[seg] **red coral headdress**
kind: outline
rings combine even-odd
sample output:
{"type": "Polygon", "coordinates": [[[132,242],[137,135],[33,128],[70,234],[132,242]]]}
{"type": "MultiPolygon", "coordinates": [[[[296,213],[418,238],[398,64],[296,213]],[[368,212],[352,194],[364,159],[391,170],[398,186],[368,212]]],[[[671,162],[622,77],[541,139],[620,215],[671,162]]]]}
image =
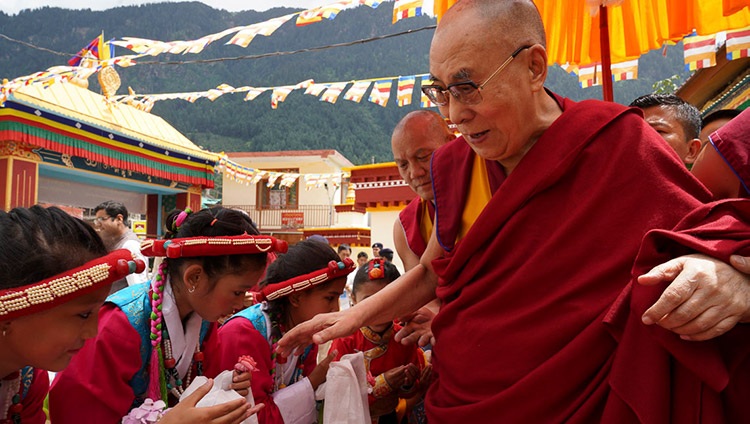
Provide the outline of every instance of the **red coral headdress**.
{"type": "Polygon", "coordinates": [[[271,301],[288,295],[294,292],[302,291],[319,285],[334,279],[345,276],[354,271],[356,267],[353,261],[349,258],[345,258],[342,262],[330,261],[327,267],[281,282],[267,285],[261,289],[256,299],[260,301],[266,300],[271,301]]]}
{"type": "Polygon", "coordinates": [[[288,248],[287,242],[270,236],[252,235],[245,234],[237,236],[195,237],[160,240],[149,239],[141,242],[141,251],[144,256],[151,257],[163,257],[172,258],[231,255],[254,254],[276,252],[285,253],[288,248]]]}
{"type": "Polygon", "coordinates": [[[91,292],[135,272],[142,272],[145,268],[145,263],[139,259],[134,259],[132,253],[126,249],[119,249],[76,268],[61,273],[41,281],[24,286],[0,290],[0,320],[9,320],[50,309],[75,298],[91,292]]]}

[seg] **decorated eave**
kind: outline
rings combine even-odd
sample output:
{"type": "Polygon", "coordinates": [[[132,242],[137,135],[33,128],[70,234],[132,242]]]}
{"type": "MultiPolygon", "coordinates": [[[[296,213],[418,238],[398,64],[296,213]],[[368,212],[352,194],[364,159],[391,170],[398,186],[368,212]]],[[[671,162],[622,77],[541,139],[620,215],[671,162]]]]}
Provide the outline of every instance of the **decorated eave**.
{"type": "Polygon", "coordinates": [[[747,107],[750,100],[750,58],[746,57],[734,60],[727,60],[726,47],[722,46],[717,53],[716,66],[699,69],[691,75],[677,91],[676,94],[687,102],[696,106],[704,116],[716,110],[726,108],[742,108],[747,107]]]}
{"type": "Polygon", "coordinates": [[[355,185],[355,205],[369,209],[378,208],[400,207],[409,203],[416,195],[401,177],[394,162],[358,166],[350,168],[351,176],[349,181],[355,185]]]}
{"type": "Polygon", "coordinates": [[[179,182],[212,188],[214,167],[218,159],[218,155],[201,149],[161,118],[128,105],[109,102],[103,96],[70,83],[59,83],[44,87],[39,84],[28,85],[12,92],[0,110],[0,140],[10,140],[26,143],[69,155],[81,157],[113,167],[142,173],[179,182]]]}

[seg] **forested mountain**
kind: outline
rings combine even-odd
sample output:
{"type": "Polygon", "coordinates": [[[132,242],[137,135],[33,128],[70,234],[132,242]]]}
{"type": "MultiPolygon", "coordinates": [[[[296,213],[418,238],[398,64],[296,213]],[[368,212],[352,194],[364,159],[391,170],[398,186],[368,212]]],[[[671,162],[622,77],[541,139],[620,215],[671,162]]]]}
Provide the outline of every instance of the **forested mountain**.
{"type": "MultiPolygon", "coordinates": [[[[211,63],[173,64],[168,63],[293,51],[353,41],[435,25],[435,19],[424,16],[391,23],[392,4],[384,3],[377,9],[362,6],[342,11],[334,20],[298,27],[288,21],[269,37],[257,36],[247,48],[224,44],[229,37],[209,45],[201,54],[169,55],[140,59],[137,66],[117,69],[123,82],[118,94],[126,94],[128,85],[138,93],[203,91],[224,83],[237,87],[292,85],[311,78],[318,83],[428,73],[428,49],[434,29],[424,30],[392,38],[317,51],[211,63]]],[[[395,102],[395,85],[388,106],[384,108],[366,100],[356,103],[340,99],[332,105],[296,89],[275,111],[270,108],[270,91],[252,101],[244,103],[242,94],[225,95],[213,102],[202,98],[192,104],[182,100],[158,101],[151,112],[163,117],[197,144],[213,151],[265,151],[311,149],[336,149],[356,164],[390,161],[390,132],[402,115],[420,105],[399,108],[395,102]]],[[[0,14],[0,34],[55,51],[74,54],[103,31],[106,38],[138,37],[166,41],[195,39],[233,27],[247,25],[292,13],[297,9],[276,8],[265,11],[227,12],[194,2],[121,7],[103,11],[50,8],[23,11],[17,15],[0,14]]],[[[639,80],[615,83],[616,101],[627,103],[639,95],[650,92],[653,82],[678,74],[684,79],[681,46],[668,48],[666,56],[654,51],[641,59],[639,80]]],[[[66,63],[68,57],[42,51],[0,38],[0,78],[10,79],[66,63]]],[[[551,67],[548,87],[572,99],[601,98],[601,87],[581,89],[576,78],[567,74],[558,67],[551,67]]],[[[116,55],[130,54],[128,50],[117,48],[116,55]]],[[[96,78],[90,78],[91,88],[97,90],[96,78]]]]}

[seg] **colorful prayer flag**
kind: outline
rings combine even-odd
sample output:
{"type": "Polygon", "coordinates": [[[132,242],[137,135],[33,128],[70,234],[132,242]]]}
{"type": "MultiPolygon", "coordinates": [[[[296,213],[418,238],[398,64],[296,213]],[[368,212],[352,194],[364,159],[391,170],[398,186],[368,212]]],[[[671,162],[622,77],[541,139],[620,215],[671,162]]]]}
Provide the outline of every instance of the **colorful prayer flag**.
{"type": "Polygon", "coordinates": [[[611,69],[612,77],[613,81],[633,80],[638,78],[638,58],[633,60],[619,63],[611,65],[611,69]]]}
{"type": "Polygon", "coordinates": [[[401,107],[411,104],[412,100],[412,96],[415,83],[415,76],[403,76],[399,77],[398,84],[397,96],[398,106],[401,107]]]}
{"type": "Polygon", "coordinates": [[[242,47],[247,47],[257,34],[258,35],[269,36],[283,24],[292,18],[296,14],[290,14],[281,17],[275,18],[262,22],[250,25],[243,28],[238,31],[227,44],[231,44],[238,45],[242,47]]]}
{"type": "Polygon", "coordinates": [[[393,24],[400,20],[408,18],[422,15],[422,10],[423,0],[396,0],[394,4],[393,15],[393,24]]]}
{"type": "Polygon", "coordinates": [[[330,84],[320,99],[320,101],[325,101],[330,103],[335,104],[339,96],[348,83],[349,82],[339,82],[330,84]]]}
{"type": "MultiPolygon", "coordinates": [[[[422,108],[437,107],[424,93],[420,91],[421,96],[420,100],[420,104],[422,108]]],[[[420,84],[421,86],[428,85],[432,84],[432,81],[429,75],[425,75],[421,77],[420,84]]]]}
{"type": "Polygon", "coordinates": [[[350,5],[355,0],[345,0],[334,3],[306,10],[300,13],[296,21],[296,26],[303,26],[321,21],[323,18],[333,20],[342,9],[350,5]]]}
{"type": "Polygon", "coordinates": [[[386,108],[390,95],[392,83],[392,79],[376,80],[368,100],[381,106],[386,108]]]}
{"type": "Polygon", "coordinates": [[[90,57],[96,58],[102,61],[110,59],[114,54],[110,50],[114,48],[109,43],[105,44],[102,34],[94,39],[75,56],[68,61],[69,66],[79,66],[83,58],[90,57]]]}
{"type": "Polygon", "coordinates": [[[380,5],[381,1],[377,0],[359,0],[359,3],[362,5],[366,5],[374,9],[378,7],[380,5]]]}
{"type": "Polygon", "coordinates": [[[320,96],[323,91],[328,88],[328,84],[311,84],[306,88],[305,93],[305,94],[312,95],[317,97],[320,96]]]}
{"type": "Polygon", "coordinates": [[[685,67],[687,71],[692,71],[703,68],[711,67],[716,65],[716,34],[705,36],[691,36],[683,38],[684,56],[685,67]]]}
{"type": "Polygon", "coordinates": [[[244,99],[244,101],[250,101],[254,100],[257,96],[264,92],[268,90],[268,88],[267,87],[257,88],[253,87],[249,87],[248,93],[247,94],[244,99]]]}
{"type": "Polygon", "coordinates": [[[726,52],[728,60],[737,60],[735,59],[750,57],[750,26],[742,29],[734,31],[727,31],[726,36],[726,52]]]}
{"type": "Polygon", "coordinates": [[[580,66],[578,70],[579,82],[582,88],[587,88],[598,85],[601,85],[602,81],[602,71],[600,63],[590,64],[591,65],[580,66]]]}
{"type": "Polygon", "coordinates": [[[353,101],[359,103],[363,98],[365,93],[370,86],[372,81],[355,81],[350,89],[345,93],[344,98],[346,100],[353,101]]]}
{"type": "Polygon", "coordinates": [[[272,109],[277,109],[279,103],[285,101],[286,97],[295,89],[295,86],[282,86],[280,87],[275,87],[272,92],[271,105],[272,109]]]}

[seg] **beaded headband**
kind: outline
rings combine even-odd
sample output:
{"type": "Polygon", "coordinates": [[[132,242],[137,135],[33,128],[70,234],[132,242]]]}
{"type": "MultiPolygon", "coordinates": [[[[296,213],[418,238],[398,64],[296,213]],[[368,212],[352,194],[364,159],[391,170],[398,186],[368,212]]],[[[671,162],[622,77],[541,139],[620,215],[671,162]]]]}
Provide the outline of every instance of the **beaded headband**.
{"type": "Polygon", "coordinates": [[[76,268],[71,269],[41,281],[24,286],[0,290],[0,320],[9,320],[43,311],[55,307],[72,299],[91,292],[135,272],[142,272],[145,268],[145,263],[139,259],[134,259],[132,253],[126,249],[119,249],[76,268]]]}
{"type": "Polygon", "coordinates": [[[317,286],[331,280],[348,275],[356,268],[354,262],[349,258],[345,258],[342,262],[330,261],[326,267],[282,282],[267,285],[261,289],[256,299],[260,301],[266,300],[271,301],[281,297],[317,286]]]}
{"type": "Polygon", "coordinates": [[[383,258],[376,258],[369,261],[368,272],[368,276],[370,280],[381,279],[385,277],[384,260],[383,258]]]}
{"type": "Polygon", "coordinates": [[[260,236],[244,234],[236,236],[198,237],[178,238],[163,240],[146,240],[141,243],[141,251],[144,256],[151,257],[163,257],[172,258],[231,255],[254,254],[273,252],[286,252],[288,248],[287,242],[270,236],[260,236]]]}

